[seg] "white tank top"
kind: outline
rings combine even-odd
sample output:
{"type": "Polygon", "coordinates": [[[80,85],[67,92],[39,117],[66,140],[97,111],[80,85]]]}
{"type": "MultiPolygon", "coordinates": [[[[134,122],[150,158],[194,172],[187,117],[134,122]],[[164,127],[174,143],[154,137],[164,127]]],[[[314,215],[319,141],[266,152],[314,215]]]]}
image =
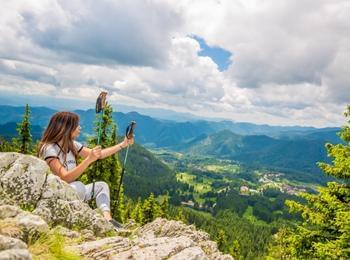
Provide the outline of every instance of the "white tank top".
{"type": "MultiPolygon", "coordinates": [[[[70,151],[66,154],[66,158],[64,158],[64,153],[58,143],[54,143],[52,144],[47,144],[42,147],[43,151],[42,154],[42,158],[45,160],[52,158],[57,158],[65,168],[68,171],[76,167],[77,165],[75,157],[72,151],[70,151]]],[[[76,141],[73,141],[77,152],[79,153],[82,149],[84,146],[80,143],[76,141]]]]}

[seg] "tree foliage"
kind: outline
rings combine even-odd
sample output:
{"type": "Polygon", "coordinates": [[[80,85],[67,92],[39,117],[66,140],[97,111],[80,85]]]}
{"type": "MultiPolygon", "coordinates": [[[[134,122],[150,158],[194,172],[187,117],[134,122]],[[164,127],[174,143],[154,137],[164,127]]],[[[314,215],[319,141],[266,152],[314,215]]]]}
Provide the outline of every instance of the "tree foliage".
{"type": "MultiPolygon", "coordinates": [[[[110,189],[111,203],[111,210],[113,217],[122,222],[124,221],[124,200],[123,189],[120,190],[118,195],[118,189],[120,180],[121,164],[117,153],[113,155],[97,161],[91,166],[87,170],[81,178],[84,183],[90,183],[94,181],[103,181],[107,183],[110,189]],[[119,198],[117,202],[117,193],[119,198]]],[[[116,144],[117,131],[117,127],[112,118],[112,113],[113,111],[111,106],[107,104],[102,114],[97,114],[96,117],[94,132],[97,134],[88,140],[88,146],[93,147],[97,145],[97,136],[100,131],[100,144],[102,148],[110,147],[116,144]]]]}
{"type": "Polygon", "coordinates": [[[217,245],[220,250],[223,250],[225,244],[227,244],[227,237],[224,230],[220,229],[217,235],[216,239],[217,245]]]}
{"type": "Polygon", "coordinates": [[[26,104],[25,111],[22,121],[17,124],[17,130],[19,137],[15,140],[15,144],[16,142],[18,146],[18,152],[25,154],[29,154],[31,153],[32,143],[31,126],[30,121],[30,108],[28,104],[26,104]]]}
{"type": "Polygon", "coordinates": [[[4,138],[0,136],[0,152],[9,152],[14,151],[14,149],[13,145],[4,138]]]}
{"type": "Polygon", "coordinates": [[[181,220],[185,223],[190,224],[194,224],[196,227],[205,231],[209,234],[211,239],[217,241],[219,247],[222,252],[231,254],[237,259],[262,259],[266,255],[272,232],[277,223],[269,224],[257,222],[253,222],[238,215],[230,210],[224,210],[220,211],[214,216],[209,213],[192,209],[187,207],[178,207],[170,206],[170,216],[176,220],[181,220]]]}
{"type": "Polygon", "coordinates": [[[148,198],[146,198],[143,202],[140,197],[137,200],[130,215],[131,219],[135,220],[138,223],[143,225],[144,224],[151,222],[158,217],[162,217],[166,218],[168,216],[169,206],[167,203],[167,199],[164,203],[164,198],[162,202],[161,201],[160,203],[158,199],[156,199],[153,193],[151,193],[148,198]]]}
{"type": "Polygon", "coordinates": [[[301,214],[303,222],[299,224],[293,229],[284,229],[279,232],[276,245],[271,248],[271,255],[279,254],[285,258],[328,259],[350,259],[350,124],[350,106],[348,106],[345,115],[347,119],[347,125],[344,126],[339,134],[345,143],[336,145],[330,144],[326,144],[327,153],[332,159],[332,163],[319,163],[320,167],[326,174],[337,178],[337,181],[329,182],[327,186],[319,189],[319,193],[315,195],[304,193],[301,195],[307,202],[306,204],[290,201],[286,202],[292,212],[297,212],[301,214]],[[281,244],[285,245],[283,251],[281,249],[281,244]]]}

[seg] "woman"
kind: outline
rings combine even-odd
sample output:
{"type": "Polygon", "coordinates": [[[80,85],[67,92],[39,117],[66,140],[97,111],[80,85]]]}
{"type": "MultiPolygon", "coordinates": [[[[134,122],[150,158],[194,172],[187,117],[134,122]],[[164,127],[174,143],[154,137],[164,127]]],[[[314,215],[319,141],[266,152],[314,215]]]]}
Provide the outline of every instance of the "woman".
{"type": "Polygon", "coordinates": [[[92,192],[92,184],[85,185],[81,182],[76,180],[92,163],[99,159],[103,159],[118,152],[129,145],[134,144],[134,139],[125,137],[122,142],[113,146],[103,149],[99,146],[90,149],[74,140],[79,136],[81,128],[79,124],[79,116],[71,112],[59,112],[53,115],[44,133],[38,148],[38,155],[44,159],[53,173],[71,185],[77,192],[81,200],[85,201],[90,200],[92,195],[96,202],[97,206],[101,209],[105,218],[113,224],[117,229],[121,225],[111,218],[109,186],[104,182],[95,182],[94,192],[92,192]],[[77,159],[80,155],[84,159],[81,163],[77,165],[77,159]]]}

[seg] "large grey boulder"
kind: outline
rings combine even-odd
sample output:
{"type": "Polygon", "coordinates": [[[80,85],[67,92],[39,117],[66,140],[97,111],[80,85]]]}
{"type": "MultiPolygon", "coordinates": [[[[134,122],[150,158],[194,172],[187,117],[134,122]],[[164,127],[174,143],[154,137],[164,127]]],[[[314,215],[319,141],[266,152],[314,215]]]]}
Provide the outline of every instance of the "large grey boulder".
{"type": "Polygon", "coordinates": [[[80,201],[78,194],[72,187],[58,177],[50,173],[47,178],[46,184],[41,197],[36,206],[34,213],[43,217],[46,221],[52,225],[61,225],[71,229],[73,228],[82,229],[91,229],[98,236],[102,236],[112,230],[113,230],[113,226],[105,220],[103,216],[90,208],[87,203],[80,201]]]}
{"type": "Polygon", "coordinates": [[[42,193],[46,177],[48,173],[48,168],[45,162],[33,156],[26,155],[22,155],[18,153],[0,153],[0,183],[1,187],[6,194],[19,204],[28,207],[32,207],[34,208],[42,193]]]}
{"type": "Polygon", "coordinates": [[[105,220],[103,216],[90,208],[87,204],[79,200],[79,196],[72,187],[55,175],[51,174],[46,162],[36,157],[17,153],[0,153],[0,194],[7,194],[0,197],[0,205],[9,204],[16,204],[27,209],[32,210],[34,214],[41,216],[50,226],[61,225],[73,229],[89,229],[93,231],[95,235],[102,236],[113,230],[113,226],[105,220]]]}

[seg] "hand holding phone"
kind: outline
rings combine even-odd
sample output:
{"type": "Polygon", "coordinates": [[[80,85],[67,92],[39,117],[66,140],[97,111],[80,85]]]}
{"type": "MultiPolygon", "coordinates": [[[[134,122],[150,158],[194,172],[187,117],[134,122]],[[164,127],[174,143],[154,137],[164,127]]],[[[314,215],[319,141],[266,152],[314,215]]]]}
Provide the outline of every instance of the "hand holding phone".
{"type": "Polygon", "coordinates": [[[134,121],[132,121],[128,126],[126,129],[126,135],[124,135],[128,138],[126,139],[130,139],[134,137],[134,130],[136,126],[136,122],[134,121]]]}

